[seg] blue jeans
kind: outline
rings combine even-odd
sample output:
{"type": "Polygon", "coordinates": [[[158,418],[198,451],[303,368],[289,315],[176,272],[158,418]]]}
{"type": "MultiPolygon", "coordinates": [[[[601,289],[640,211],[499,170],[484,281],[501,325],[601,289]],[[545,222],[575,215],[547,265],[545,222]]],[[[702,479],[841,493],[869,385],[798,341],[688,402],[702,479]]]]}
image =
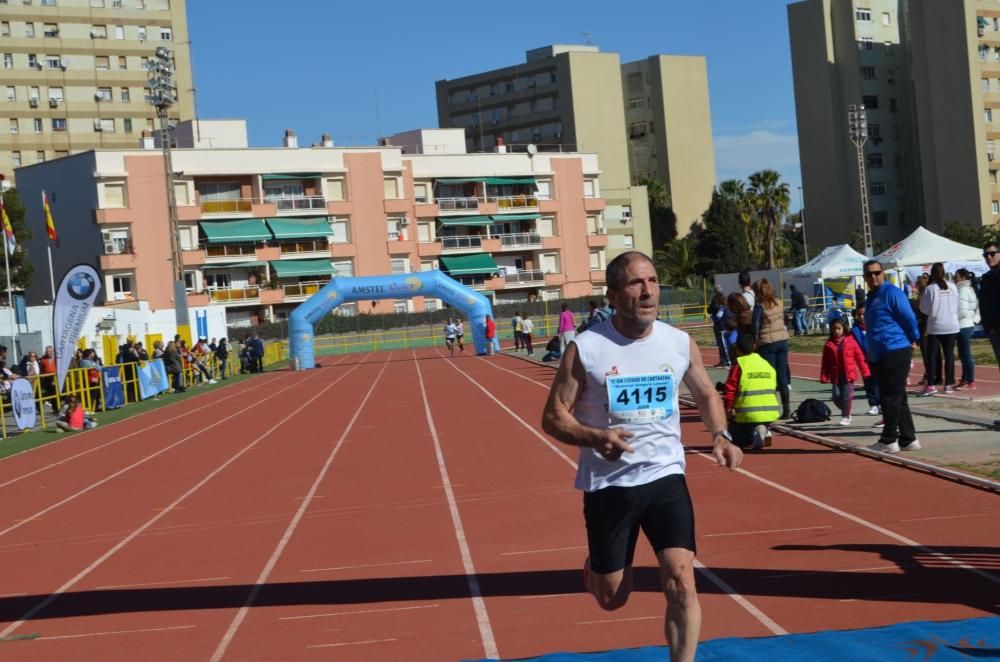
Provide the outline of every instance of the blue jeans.
{"type": "Polygon", "coordinates": [[[764,345],[758,348],[758,353],[774,368],[776,372],[778,391],[783,394],[787,392],[789,372],[788,371],[788,340],[782,340],[764,345]]]}
{"type": "Polygon", "coordinates": [[[854,384],[849,382],[840,382],[832,384],[832,399],[834,403],[841,411],[843,417],[850,417],[852,412],[852,407],[854,391],[854,384]]]}
{"type": "Polygon", "coordinates": [[[724,336],[724,329],[714,329],[715,340],[719,351],[719,363],[725,366],[729,366],[730,364],[728,349],[724,336]]]}
{"type": "Polygon", "coordinates": [[[975,364],[971,349],[971,338],[975,327],[966,327],[961,329],[957,339],[958,352],[962,367],[962,373],[961,380],[967,383],[971,383],[975,382],[974,375],[975,364]]]}
{"type": "Polygon", "coordinates": [[[807,313],[807,309],[798,309],[793,311],[794,332],[796,336],[808,334],[808,329],[806,317],[807,313]]]}

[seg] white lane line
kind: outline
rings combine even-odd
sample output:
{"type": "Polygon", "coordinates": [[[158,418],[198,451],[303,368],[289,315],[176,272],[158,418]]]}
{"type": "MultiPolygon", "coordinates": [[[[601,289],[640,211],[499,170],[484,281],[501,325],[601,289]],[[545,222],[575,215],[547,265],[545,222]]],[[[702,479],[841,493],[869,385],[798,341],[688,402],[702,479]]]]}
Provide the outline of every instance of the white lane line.
{"type": "Polygon", "coordinates": [[[939,520],[956,519],[983,517],[997,517],[1000,513],[977,513],[973,514],[959,514],[922,517],[898,520],[901,522],[913,522],[939,520]]]}
{"type": "Polygon", "coordinates": [[[138,583],[113,585],[104,585],[95,587],[95,590],[103,590],[144,587],[173,585],[198,583],[214,581],[220,581],[232,579],[228,577],[216,577],[178,580],[157,582],[138,583]]]}
{"type": "MultiPolygon", "coordinates": [[[[174,501],[171,506],[154,516],[102,555],[87,567],[54,591],[16,621],[7,626],[0,634],[0,638],[7,637],[15,630],[51,604],[61,595],[73,587],[129,543],[168,514],[174,506],[178,505],[199,490],[212,479],[278,429],[307,407],[327,391],[349,375],[360,364],[359,362],[330,384],[322,389],[215,469],[174,501]]],[[[299,386],[314,375],[310,375],[297,383],[299,386]]]]}
{"type": "Polygon", "coordinates": [[[574,623],[578,625],[607,624],[634,621],[657,620],[661,620],[665,617],[661,614],[661,615],[652,616],[632,617],[612,619],[606,619],[585,621],[574,623]]]}
{"type": "MultiPolygon", "coordinates": [[[[278,544],[262,570],[243,604],[234,617],[230,625],[210,659],[214,662],[221,660],[243,622],[261,590],[266,583],[318,489],[339,451],[361,414],[374,391],[391,359],[392,352],[390,352],[367,392],[333,448],[302,502],[286,528],[278,544]]],[[[306,405],[310,404],[330,387],[326,388],[298,409],[304,409],[306,405]]]]}
{"type": "Polygon", "coordinates": [[[803,531],[809,531],[833,528],[830,524],[824,526],[816,526],[793,528],[762,530],[724,533],[710,534],[705,534],[699,537],[705,538],[720,537],[750,535],[776,533],[803,531]]]}
{"type": "Polygon", "coordinates": [[[0,598],[4,598],[19,597],[28,595],[28,593],[11,593],[7,594],[4,594],[0,595],[0,598]]]}
{"type": "Polygon", "coordinates": [[[324,648],[348,646],[372,644],[398,641],[394,638],[390,638],[386,639],[378,639],[358,641],[326,644],[310,645],[305,648],[324,648]]]}
{"type": "Polygon", "coordinates": [[[922,593],[911,593],[907,594],[881,595],[870,596],[866,596],[862,598],[844,599],[840,599],[839,602],[844,603],[851,602],[879,600],[892,600],[906,598],[919,597],[925,594],[922,593]]]}
{"type": "Polygon", "coordinates": [[[431,558],[424,560],[418,560],[382,563],[353,565],[333,567],[309,569],[300,570],[300,572],[309,573],[355,569],[382,567],[398,566],[405,565],[429,563],[433,561],[431,558]]]}
{"type": "Polygon", "coordinates": [[[587,549],[587,546],[572,546],[568,547],[554,548],[507,552],[499,554],[502,556],[510,556],[554,552],[576,550],[587,549]]]}
{"type": "Polygon", "coordinates": [[[407,611],[440,607],[440,604],[430,604],[428,605],[419,605],[404,607],[373,609],[360,610],[337,612],[285,617],[279,617],[277,621],[288,621],[343,616],[364,614],[407,611]]]}
{"type": "MultiPolygon", "coordinates": [[[[176,421],[175,417],[168,419],[124,435],[65,458],[16,477],[0,483],[0,489],[48,470],[102,449],[129,438],[167,424],[172,424],[176,421]]],[[[249,382],[253,385],[249,388],[236,391],[231,394],[192,409],[185,410],[185,414],[192,413],[211,407],[215,407],[219,403],[246,394],[262,385],[264,380],[259,383],[249,382]]],[[[157,412],[188,401],[181,401],[176,403],[171,403],[153,410],[157,412]]],[[[277,380],[277,376],[265,381],[269,383],[277,380]]],[[[124,419],[111,424],[122,423],[129,419],[124,419]]],[[[74,437],[66,437],[67,440],[74,437]]],[[[13,457],[19,453],[7,457],[13,457]]],[[[47,444],[43,447],[51,446],[47,444]]]]}
{"type": "MultiPolygon", "coordinates": [[[[740,467],[737,472],[759,482],[834,514],[874,531],[903,544],[914,548],[937,559],[968,571],[996,584],[1000,584],[1000,577],[992,573],[984,571],[969,565],[934,549],[855,515],[849,513],[746,470],[740,467]]],[[[702,452],[694,453],[711,462],[715,462],[715,458],[702,452]]]]}
{"type": "MultiPolygon", "coordinates": [[[[765,627],[774,634],[787,634],[787,631],[738,593],[727,583],[706,567],[696,558],[694,565],[704,576],[760,622],[765,627]]],[[[488,390],[455,365],[453,361],[447,361],[453,368],[484,393],[522,425],[529,432],[544,443],[573,468],[577,470],[577,464],[556,447],[536,429],[500,401],[488,390]]]]}
{"type": "Polygon", "coordinates": [[[0,531],[0,537],[5,535],[30,522],[35,520],[75,499],[88,493],[110,481],[132,470],[206,432],[250,410],[271,399],[276,395],[292,388],[302,382],[295,382],[275,392],[269,393],[261,399],[225,417],[206,424],[198,430],[159,450],[119,470],[24,519],[20,519],[14,524],[0,531]]]}
{"type": "Polygon", "coordinates": [[[831,573],[852,573],[873,571],[886,570],[900,570],[920,567],[916,565],[894,565],[888,565],[860,568],[814,571],[803,571],[764,575],[763,578],[767,579],[771,579],[791,577],[800,577],[814,575],[821,575],[831,573]]]}
{"type": "Polygon", "coordinates": [[[85,638],[103,636],[142,633],[172,631],[192,629],[197,625],[185,625],[183,626],[178,626],[155,628],[147,628],[126,630],[97,632],[71,635],[41,636],[32,640],[36,642],[69,639],[85,638]]]}
{"type": "Polygon", "coordinates": [[[520,600],[521,599],[545,599],[549,598],[572,597],[576,597],[582,595],[579,593],[564,593],[562,594],[544,594],[540,595],[518,596],[520,600]]]}
{"type": "Polygon", "coordinates": [[[465,534],[460,514],[445,462],[439,436],[430,407],[420,365],[413,351],[413,357],[417,372],[427,422],[434,445],[435,454],[443,487],[448,503],[454,531],[459,549],[486,658],[499,658],[498,650],[489,617],[465,534]]]}

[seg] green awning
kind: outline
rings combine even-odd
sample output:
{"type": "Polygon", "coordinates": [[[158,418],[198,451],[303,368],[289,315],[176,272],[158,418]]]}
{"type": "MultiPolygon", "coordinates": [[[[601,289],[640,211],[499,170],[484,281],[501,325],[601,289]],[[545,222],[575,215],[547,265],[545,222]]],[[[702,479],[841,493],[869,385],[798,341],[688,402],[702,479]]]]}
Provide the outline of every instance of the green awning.
{"type": "Polygon", "coordinates": [[[489,185],[535,185],[536,183],[535,178],[531,177],[486,177],[485,182],[489,185]]]}
{"type": "Polygon", "coordinates": [[[495,274],[499,269],[492,256],[486,253],[455,256],[442,256],[438,258],[443,271],[452,276],[484,274],[495,274]]]}
{"type": "Polygon", "coordinates": [[[450,185],[472,183],[478,183],[484,181],[485,178],[442,178],[434,180],[436,183],[441,184],[450,185]]]}
{"type": "Polygon", "coordinates": [[[455,216],[453,217],[439,217],[438,219],[444,227],[453,226],[488,226],[493,222],[490,216],[455,216]]]}
{"type": "Polygon", "coordinates": [[[271,239],[271,233],[261,219],[241,219],[243,220],[219,221],[206,221],[199,224],[209,243],[216,244],[246,242],[266,241],[271,239]]]}
{"type": "Polygon", "coordinates": [[[274,173],[272,174],[266,174],[262,175],[262,179],[266,181],[279,180],[313,179],[321,176],[321,173],[274,173]]]}
{"type": "Polygon", "coordinates": [[[276,240],[324,237],[332,234],[329,218],[325,216],[319,217],[295,218],[266,218],[266,223],[276,240]]]}
{"type": "Polygon", "coordinates": [[[983,28],[988,26],[988,20],[983,17],[979,16],[978,18],[977,16],[977,23],[978,27],[983,28]]]}
{"type": "Polygon", "coordinates": [[[207,264],[201,266],[202,271],[211,270],[226,270],[250,267],[257,267],[262,266],[267,263],[260,261],[249,261],[245,262],[237,262],[222,264],[219,263],[207,264]]]}
{"type": "Polygon", "coordinates": [[[271,261],[270,265],[276,276],[280,278],[288,277],[311,276],[328,276],[333,274],[333,270],[332,265],[329,259],[303,259],[301,260],[293,260],[271,261]]]}
{"type": "Polygon", "coordinates": [[[516,221],[528,221],[540,219],[540,214],[534,213],[532,214],[520,214],[498,215],[493,215],[489,217],[493,222],[516,221]]]}

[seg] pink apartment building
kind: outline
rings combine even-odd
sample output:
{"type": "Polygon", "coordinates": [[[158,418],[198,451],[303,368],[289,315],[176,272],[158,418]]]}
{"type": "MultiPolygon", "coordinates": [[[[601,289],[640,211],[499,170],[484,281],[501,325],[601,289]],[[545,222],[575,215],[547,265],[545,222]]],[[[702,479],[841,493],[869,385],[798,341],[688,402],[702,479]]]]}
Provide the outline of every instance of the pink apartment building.
{"type": "MultiPolygon", "coordinates": [[[[431,129],[398,134],[379,147],[334,147],[331,141],[300,149],[290,131],[281,148],[247,148],[243,122],[202,122],[199,143],[187,122],[175,130],[174,175],[189,306],[224,306],[229,324],[236,325],[281,319],[331,278],[439,269],[499,302],[586,296],[603,292],[606,236],[596,154],[564,153],[466,153],[461,129],[431,129]]],[[[44,265],[46,239],[39,202],[41,189],[47,190],[62,244],[53,250],[56,278],[74,263],[92,263],[103,276],[105,305],[129,305],[144,299],[152,309],[173,308],[166,194],[161,152],[147,138],[143,149],[90,151],[18,169],[17,180],[34,236],[27,246],[37,270],[27,295],[30,306],[51,298],[44,265]]],[[[342,309],[341,313],[437,310],[440,300],[417,298],[342,309]]]]}

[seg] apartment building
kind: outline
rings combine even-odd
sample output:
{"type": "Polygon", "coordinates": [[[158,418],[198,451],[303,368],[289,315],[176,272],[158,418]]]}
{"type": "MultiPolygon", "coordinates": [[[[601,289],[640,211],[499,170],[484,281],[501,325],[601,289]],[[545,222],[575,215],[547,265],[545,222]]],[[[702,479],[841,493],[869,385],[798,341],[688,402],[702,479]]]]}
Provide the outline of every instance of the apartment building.
{"type": "Polygon", "coordinates": [[[489,150],[498,140],[519,151],[530,147],[540,152],[565,150],[595,152],[601,160],[600,188],[605,199],[610,255],[633,249],[652,251],[645,187],[637,186],[642,175],[657,176],[668,186],[678,213],[680,234],[684,234],[708,206],[715,180],[704,58],[655,57],[623,66],[617,53],[600,52],[596,46],[554,45],[528,51],[524,63],[436,83],[439,126],[464,129],[468,151],[489,150]],[[641,87],[622,85],[633,70],[642,73],[641,87]]]}
{"type": "Polygon", "coordinates": [[[807,235],[812,245],[843,243],[862,227],[858,156],[848,133],[847,106],[864,103],[869,121],[863,159],[867,177],[874,240],[896,241],[920,225],[939,233],[950,220],[974,225],[989,224],[1000,220],[1000,188],[997,184],[996,145],[1000,131],[992,116],[1000,110],[1000,1],[986,0],[805,0],[788,6],[800,153],[806,211],[807,235]]]}
{"type": "MultiPolygon", "coordinates": [[[[320,146],[300,149],[290,131],[282,148],[254,149],[246,147],[243,122],[204,123],[196,133],[184,122],[174,132],[173,165],[189,306],[223,306],[230,325],[281,319],[332,278],[439,269],[500,303],[602,294],[608,237],[604,225],[605,201],[600,197],[598,157],[587,153],[467,153],[462,130],[429,129],[394,136],[387,141],[405,146],[342,148],[327,140],[320,146]],[[213,147],[185,147],[196,134],[213,147]]],[[[172,308],[170,248],[162,156],[149,138],[144,149],[90,151],[19,169],[18,186],[26,201],[38,199],[41,188],[47,189],[63,246],[53,251],[57,272],[81,261],[93,264],[104,277],[102,298],[110,305],[128,306],[145,299],[152,309],[172,308]]],[[[341,313],[436,310],[444,304],[438,299],[414,298],[342,306],[341,313]]],[[[45,234],[39,224],[27,249],[36,256],[45,253],[45,234]]],[[[48,283],[38,280],[26,294],[31,304],[48,297],[48,283]]],[[[32,223],[41,224],[40,214],[28,208],[32,223]]]]}
{"type": "Polygon", "coordinates": [[[158,46],[165,46],[175,53],[175,78],[179,99],[170,116],[176,120],[193,118],[192,80],[185,0],[0,0],[0,57],[3,62],[0,105],[0,172],[8,186],[16,168],[88,150],[135,147],[143,130],[154,128],[155,113],[144,100],[147,75],[144,65],[158,46]]]}

